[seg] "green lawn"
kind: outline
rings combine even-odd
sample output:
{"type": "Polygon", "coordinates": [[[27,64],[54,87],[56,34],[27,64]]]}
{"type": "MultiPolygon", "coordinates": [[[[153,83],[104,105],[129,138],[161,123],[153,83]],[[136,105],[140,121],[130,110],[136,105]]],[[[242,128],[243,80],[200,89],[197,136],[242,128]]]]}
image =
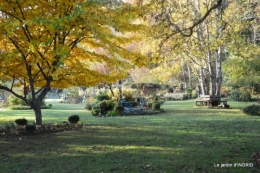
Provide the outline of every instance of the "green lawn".
{"type": "MultiPolygon", "coordinates": [[[[67,121],[68,116],[75,114],[79,115],[81,120],[86,126],[81,130],[38,136],[0,137],[0,172],[9,173],[19,172],[20,173],[49,173],[53,172],[62,173],[123,173],[127,172],[132,173],[144,173],[148,172],[155,173],[215,173],[220,172],[235,173],[260,172],[257,167],[234,167],[234,163],[252,163],[251,156],[254,151],[260,150],[259,141],[260,141],[259,128],[260,117],[250,116],[245,115],[239,110],[243,107],[252,103],[227,102],[231,105],[231,109],[221,109],[201,107],[195,107],[194,101],[174,101],[166,102],[162,107],[167,111],[160,115],[138,116],[107,117],[99,118],[93,117],[89,112],[84,110],[84,104],[65,104],[53,103],[53,109],[43,110],[43,119],[44,123],[67,121]],[[228,162],[230,167],[217,167],[217,164],[227,164],[228,162]]],[[[9,122],[13,122],[17,118],[26,118],[32,123],[34,118],[33,111],[22,111],[0,110],[0,124],[4,125],[9,122]]]]}

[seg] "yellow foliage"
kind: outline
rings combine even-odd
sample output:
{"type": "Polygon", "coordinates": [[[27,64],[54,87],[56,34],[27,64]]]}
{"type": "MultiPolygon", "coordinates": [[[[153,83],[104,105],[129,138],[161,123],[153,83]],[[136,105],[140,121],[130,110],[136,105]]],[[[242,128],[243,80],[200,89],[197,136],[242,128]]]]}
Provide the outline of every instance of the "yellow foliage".
{"type": "Polygon", "coordinates": [[[135,23],[140,11],[140,7],[129,4],[115,4],[111,6],[108,2],[100,3],[96,1],[87,1],[81,0],[75,1],[67,0],[43,1],[21,0],[14,1],[2,0],[0,3],[0,48],[1,52],[0,57],[0,74],[3,74],[5,79],[16,79],[21,86],[25,82],[33,81],[34,87],[41,87],[47,85],[51,80],[51,87],[63,88],[73,86],[88,86],[95,85],[101,82],[113,82],[126,76],[128,70],[134,65],[142,66],[147,62],[146,57],[140,53],[127,49],[127,46],[136,41],[140,41],[146,32],[146,26],[135,23]],[[93,64],[101,62],[106,63],[113,70],[108,74],[102,74],[92,69],[93,64]]]}

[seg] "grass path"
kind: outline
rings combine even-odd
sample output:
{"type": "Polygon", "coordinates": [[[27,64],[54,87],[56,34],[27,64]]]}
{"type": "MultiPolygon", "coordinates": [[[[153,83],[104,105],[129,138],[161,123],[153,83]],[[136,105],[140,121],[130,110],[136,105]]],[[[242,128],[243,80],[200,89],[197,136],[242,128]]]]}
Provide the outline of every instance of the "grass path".
{"type": "MultiPolygon", "coordinates": [[[[235,173],[260,172],[259,168],[253,167],[234,167],[234,163],[252,163],[251,156],[254,151],[260,150],[259,142],[260,138],[259,133],[259,125],[260,117],[247,116],[241,113],[239,108],[247,105],[244,103],[230,102],[231,109],[215,109],[194,107],[194,101],[175,101],[171,102],[167,102],[162,106],[167,111],[161,115],[145,116],[132,116],[97,118],[93,117],[90,113],[84,110],[84,105],[53,104],[53,108],[49,110],[43,110],[43,122],[58,122],[67,121],[68,116],[74,114],[79,114],[82,122],[87,125],[81,130],[70,132],[65,132],[49,135],[38,136],[6,137],[0,138],[0,169],[6,173],[11,173],[15,172],[24,173],[45,173],[49,172],[70,173],[113,173],[125,173],[123,172],[136,173],[148,172],[155,173],[183,173],[196,172],[200,173],[205,172],[214,173],[221,172],[235,173]],[[228,162],[230,167],[217,167],[217,164],[223,164],[228,162]]],[[[34,117],[32,111],[0,111],[0,125],[15,120],[13,119],[24,117],[33,122],[34,117]]]]}

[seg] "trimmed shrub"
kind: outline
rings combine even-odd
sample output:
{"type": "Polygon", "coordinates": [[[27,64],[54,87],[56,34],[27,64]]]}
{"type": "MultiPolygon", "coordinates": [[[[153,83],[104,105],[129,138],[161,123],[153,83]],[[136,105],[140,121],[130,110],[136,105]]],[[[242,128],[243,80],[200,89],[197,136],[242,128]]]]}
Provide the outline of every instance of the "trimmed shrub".
{"type": "Polygon", "coordinates": [[[16,124],[22,126],[27,125],[28,121],[24,118],[22,119],[16,119],[15,122],[16,124]]]}
{"type": "Polygon", "coordinates": [[[196,99],[198,97],[197,93],[193,93],[192,96],[193,99],[196,99]]]}
{"type": "Polygon", "coordinates": [[[114,110],[115,110],[117,114],[122,115],[124,114],[124,107],[122,105],[118,105],[116,106],[115,106],[114,110]]]}
{"type": "Polygon", "coordinates": [[[68,120],[70,123],[71,124],[77,124],[79,120],[80,119],[78,115],[71,115],[68,119],[68,120]]]}
{"type": "Polygon", "coordinates": [[[152,110],[160,110],[160,103],[159,103],[156,102],[152,104],[152,110]]]}
{"type": "Polygon", "coordinates": [[[101,112],[101,110],[99,106],[96,106],[92,107],[92,113],[91,111],[92,115],[96,116],[100,114],[101,112]]]}
{"type": "Polygon", "coordinates": [[[168,92],[171,93],[175,92],[174,91],[174,90],[171,86],[169,89],[168,87],[168,92]]]}
{"type": "Polygon", "coordinates": [[[101,110],[101,113],[105,113],[109,111],[113,110],[114,106],[115,107],[116,104],[117,103],[111,100],[103,100],[103,101],[99,103],[99,106],[101,110]]]}
{"type": "Polygon", "coordinates": [[[110,96],[104,93],[102,93],[100,94],[95,97],[99,102],[105,100],[109,100],[110,98],[108,97],[110,96]]]}
{"type": "Polygon", "coordinates": [[[34,125],[26,125],[25,129],[27,133],[32,133],[36,131],[36,126],[34,125]]]}
{"type": "Polygon", "coordinates": [[[251,105],[244,107],[242,110],[242,112],[248,115],[256,116],[260,116],[260,105],[251,105]]]}

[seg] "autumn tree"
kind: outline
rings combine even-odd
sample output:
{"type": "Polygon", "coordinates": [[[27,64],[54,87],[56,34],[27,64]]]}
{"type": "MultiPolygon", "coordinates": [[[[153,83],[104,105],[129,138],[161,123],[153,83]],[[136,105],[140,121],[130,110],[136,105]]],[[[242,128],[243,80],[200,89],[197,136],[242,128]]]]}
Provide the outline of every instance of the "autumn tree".
{"type": "Polygon", "coordinates": [[[157,0],[160,2],[155,11],[151,16],[151,22],[154,28],[151,40],[155,40],[154,43],[158,45],[159,49],[153,52],[153,54],[156,60],[155,63],[162,64],[158,66],[155,72],[163,73],[166,70],[165,77],[170,76],[169,72],[173,74],[177,74],[176,67],[182,67],[181,64],[186,63],[189,65],[191,71],[195,73],[201,86],[203,95],[220,95],[220,91],[222,84],[223,76],[222,67],[222,63],[227,57],[229,51],[234,49],[235,46],[241,47],[235,43],[240,34],[235,31],[237,27],[245,24],[241,22],[241,16],[236,14],[241,14],[243,11],[243,7],[239,4],[240,2],[222,0],[216,1],[194,0],[173,1],[161,0],[157,0]]]}
{"type": "Polygon", "coordinates": [[[116,78],[122,78],[126,75],[125,71],[132,66],[130,64],[144,65],[145,59],[140,53],[127,50],[126,45],[134,40],[137,40],[147,29],[136,20],[137,13],[139,15],[139,6],[127,3],[117,0],[79,0],[75,1],[69,0],[49,0],[45,1],[23,0],[1,0],[0,5],[0,70],[1,82],[0,89],[8,91],[17,97],[25,101],[35,111],[35,122],[38,126],[42,124],[42,115],[40,106],[46,94],[52,87],[59,88],[65,88],[71,86],[89,86],[97,84],[103,81],[109,82],[119,80],[116,78]],[[112,68],[118,69],[117,73],[107,75],[90,68],[92,64],[97,62],[103,62],[112,68]],[[15,92],[14,87],[23,87],[25,92],[21,93],[15,92]],[[104,49],[107,53],[101,54],[95,51],[100,48],[104,49]],[[4,84],[11,81],[10,87],[4,84]],[[27,97],[30,93],[31,98],[27,97]]]}

